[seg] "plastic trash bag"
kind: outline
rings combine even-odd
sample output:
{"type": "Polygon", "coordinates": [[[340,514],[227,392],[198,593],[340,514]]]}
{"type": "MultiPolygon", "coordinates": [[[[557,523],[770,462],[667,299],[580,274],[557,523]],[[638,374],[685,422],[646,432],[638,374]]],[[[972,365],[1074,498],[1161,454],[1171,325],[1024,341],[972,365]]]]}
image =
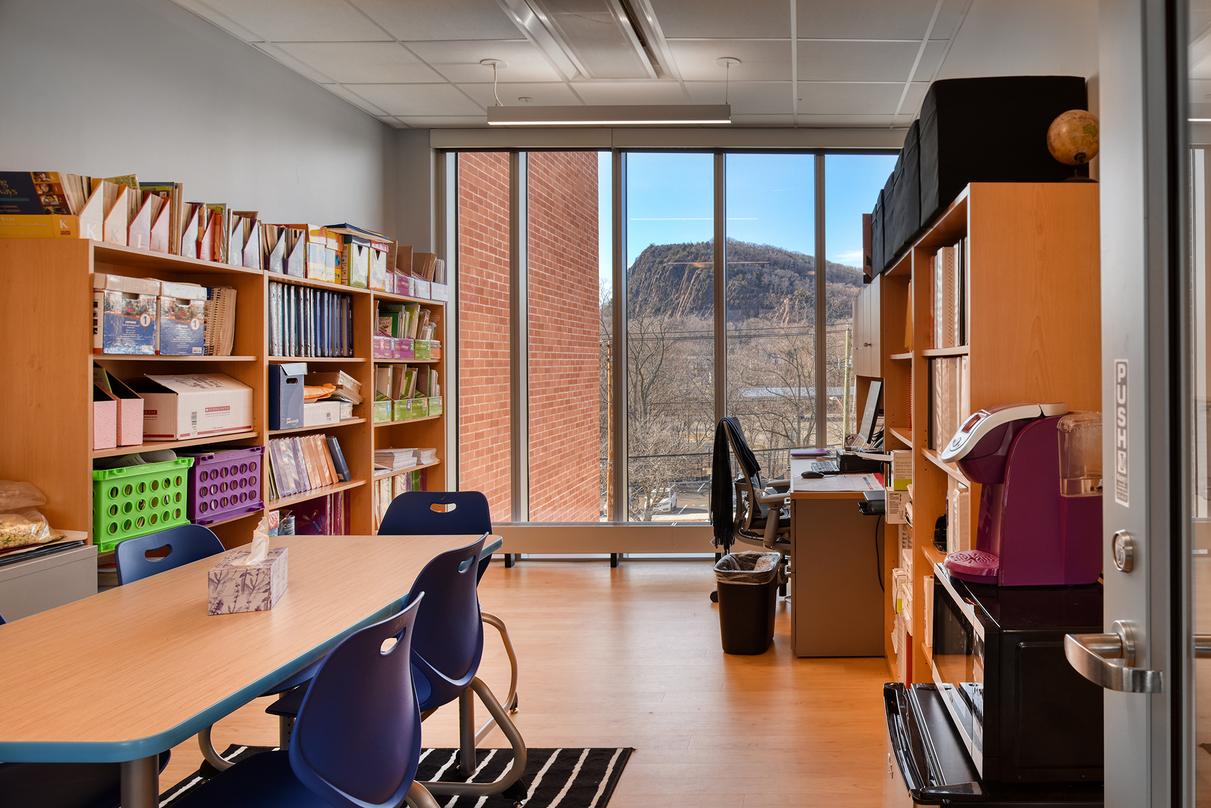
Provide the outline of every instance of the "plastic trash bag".
{"type": "Polygon", "coordinates": [[[53,538],[47,520],[36,508],[46,504],[46,498],[37,487],[27,482],[5,481],[0,479],[0,551],[22,546],[48,542],[53,538]]]}
{"type": "Polygon", "coordinates": [[[778,576],[781,557],[778,553],[742,552],[724,555],[716,564],[714,568],[717,583],[732,584],[759,585],[768,584],[778,576]]]}

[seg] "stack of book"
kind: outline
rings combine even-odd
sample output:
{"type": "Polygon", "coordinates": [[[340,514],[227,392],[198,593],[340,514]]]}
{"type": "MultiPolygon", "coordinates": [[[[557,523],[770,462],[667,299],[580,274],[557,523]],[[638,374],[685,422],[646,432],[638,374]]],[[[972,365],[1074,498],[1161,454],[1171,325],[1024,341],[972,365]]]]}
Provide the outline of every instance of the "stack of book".
{"type": "Polygon", "coordinates": [[[418,455],[418,450],[413,448],[388,448],[375,450],[374,457],[376,471],[401,471],[413,468],[419,464],[418,455]]]}
{"type": "Polygon", "coordinates": [[[957,244],[940,248],[933,259],[933,347],[938,348],[958,347],[966,344],[967,278],[966,262],[967,248],[966,238],[957,244]]]}
{"type": "Polygon", "coordinates": [[[236,306],[237,290],[230,287],[213,287],[208,289],[204,309],[205,314],[204,343],[205,355],[216,356],[228,356],[233,354],[236,318],[236,306]]]}
{"type": "Polygon", "coordinates": [[[939,453],[948,444],[970,412],[970,396],[968,386],[968,356],[935,358],[930,360],[930,418],[928,446],[939,453]]]}
{"type": "Polygon", "coordinates": [[[322,357],[349,357],[353,354],[352,298],[348,295],[307,287],[271,282],[269,286],[269,321],[270,353],[275,356],[322,357]]]}
{"type": "Polygon", "coordinates": [[[274,438],[269,441],[268,452],[270,469],[269,480],[270,487],[269,500],[277,500],[350,480],[350,471],[338,440],[334,435],[314,434],[296,437],[274,438]]]}

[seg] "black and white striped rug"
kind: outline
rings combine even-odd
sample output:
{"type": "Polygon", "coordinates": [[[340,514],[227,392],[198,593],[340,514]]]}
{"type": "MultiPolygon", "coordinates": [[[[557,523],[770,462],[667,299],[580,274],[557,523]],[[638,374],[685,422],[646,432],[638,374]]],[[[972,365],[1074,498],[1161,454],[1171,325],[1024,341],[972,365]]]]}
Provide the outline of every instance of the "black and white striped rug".
{"type": "MultiPolygon", "coordinates": [[[[530,748],[528,752],[527,768],[523,781],[529,785],[529,796],[522,804],[531,808],[603,808],[609,801],[633,748],[530,748]]],[[[450,773],[457,765],[457,749],[426,749],[422,753],[417,779],[422,782],[438,779],[450,779],[450,773]]],[[[479,749],[477,753],[477,770],[469,782],[494,782],[508,770],[513,758],[512,751],[507,749],[479,749]]],[[[206,762],[199,770],[165,792],[161,798],[160,806],[170,806],[175,799],[216,774],[215,770],[206,762]]],[[[439,805],[472,808],[513,808],[514,800],[497,796],[476,799],[436,796],[439,805]]],[[[238,761],[268,748],[231,746],[222,754],[226,759],[238,761]]]]}

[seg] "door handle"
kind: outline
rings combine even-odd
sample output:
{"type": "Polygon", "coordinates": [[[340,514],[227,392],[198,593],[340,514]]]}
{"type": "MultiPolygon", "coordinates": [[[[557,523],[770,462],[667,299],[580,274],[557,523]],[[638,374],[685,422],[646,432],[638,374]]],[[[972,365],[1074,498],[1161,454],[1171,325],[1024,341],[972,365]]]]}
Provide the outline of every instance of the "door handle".
{"type": "MultiPolygon", "coordinates": [[[[1064,645],[1065,655],[1070,665],[1083,677],[1108,690],[1133,693],[1156,693],[1163,689],[1163,672],[1134,667],[1136,656],[1135,628],[1127,621],[1115,621],[1112,626],[1113,634],[1065,634],[1064,645]]],[[[1207,652],[1211,655],[1211,642],[1207,652]]]]}

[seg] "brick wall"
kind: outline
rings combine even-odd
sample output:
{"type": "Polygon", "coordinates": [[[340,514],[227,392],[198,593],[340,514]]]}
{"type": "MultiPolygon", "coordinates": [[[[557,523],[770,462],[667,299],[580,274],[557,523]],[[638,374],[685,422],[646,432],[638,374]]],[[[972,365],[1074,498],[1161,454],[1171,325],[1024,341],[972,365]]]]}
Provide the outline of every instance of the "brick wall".
{"type": "Polygon", "coordinates": [[[493,521],[508,521],[511,517],[510,381],[509,372],[509,156],[502,153],[461,153],[458,157],[458,327],[459,489],[483,491],[489,500],[493,521]]]}
{"type": "Polygon", "coordinates": [[[528,162],[528,218],[529,354],[528,377],[530,408],[530,519],[536,521],[598,521],[600,511],[600,453],[599,438],[601,407],[599,342],[600,338],[598,263],[598,207],[597,154],[593,152],[531,152],[528,162]]]}
{"type": "MultiPolygon", "coordinates": [[[[528,169],[528,213],[529,351],[528,376],[530,411],[530,519],[537,521],[597,521],[600,508],[599,428],[602,407],[599,372],[597,157],[595,153],[530,153],[528,169]]],[[[459,154],[459,488],[484,490],[497,522],[510,517],[509,376],[508,332],[509,314],[508,155],[496,153],[459,154]]]]}

